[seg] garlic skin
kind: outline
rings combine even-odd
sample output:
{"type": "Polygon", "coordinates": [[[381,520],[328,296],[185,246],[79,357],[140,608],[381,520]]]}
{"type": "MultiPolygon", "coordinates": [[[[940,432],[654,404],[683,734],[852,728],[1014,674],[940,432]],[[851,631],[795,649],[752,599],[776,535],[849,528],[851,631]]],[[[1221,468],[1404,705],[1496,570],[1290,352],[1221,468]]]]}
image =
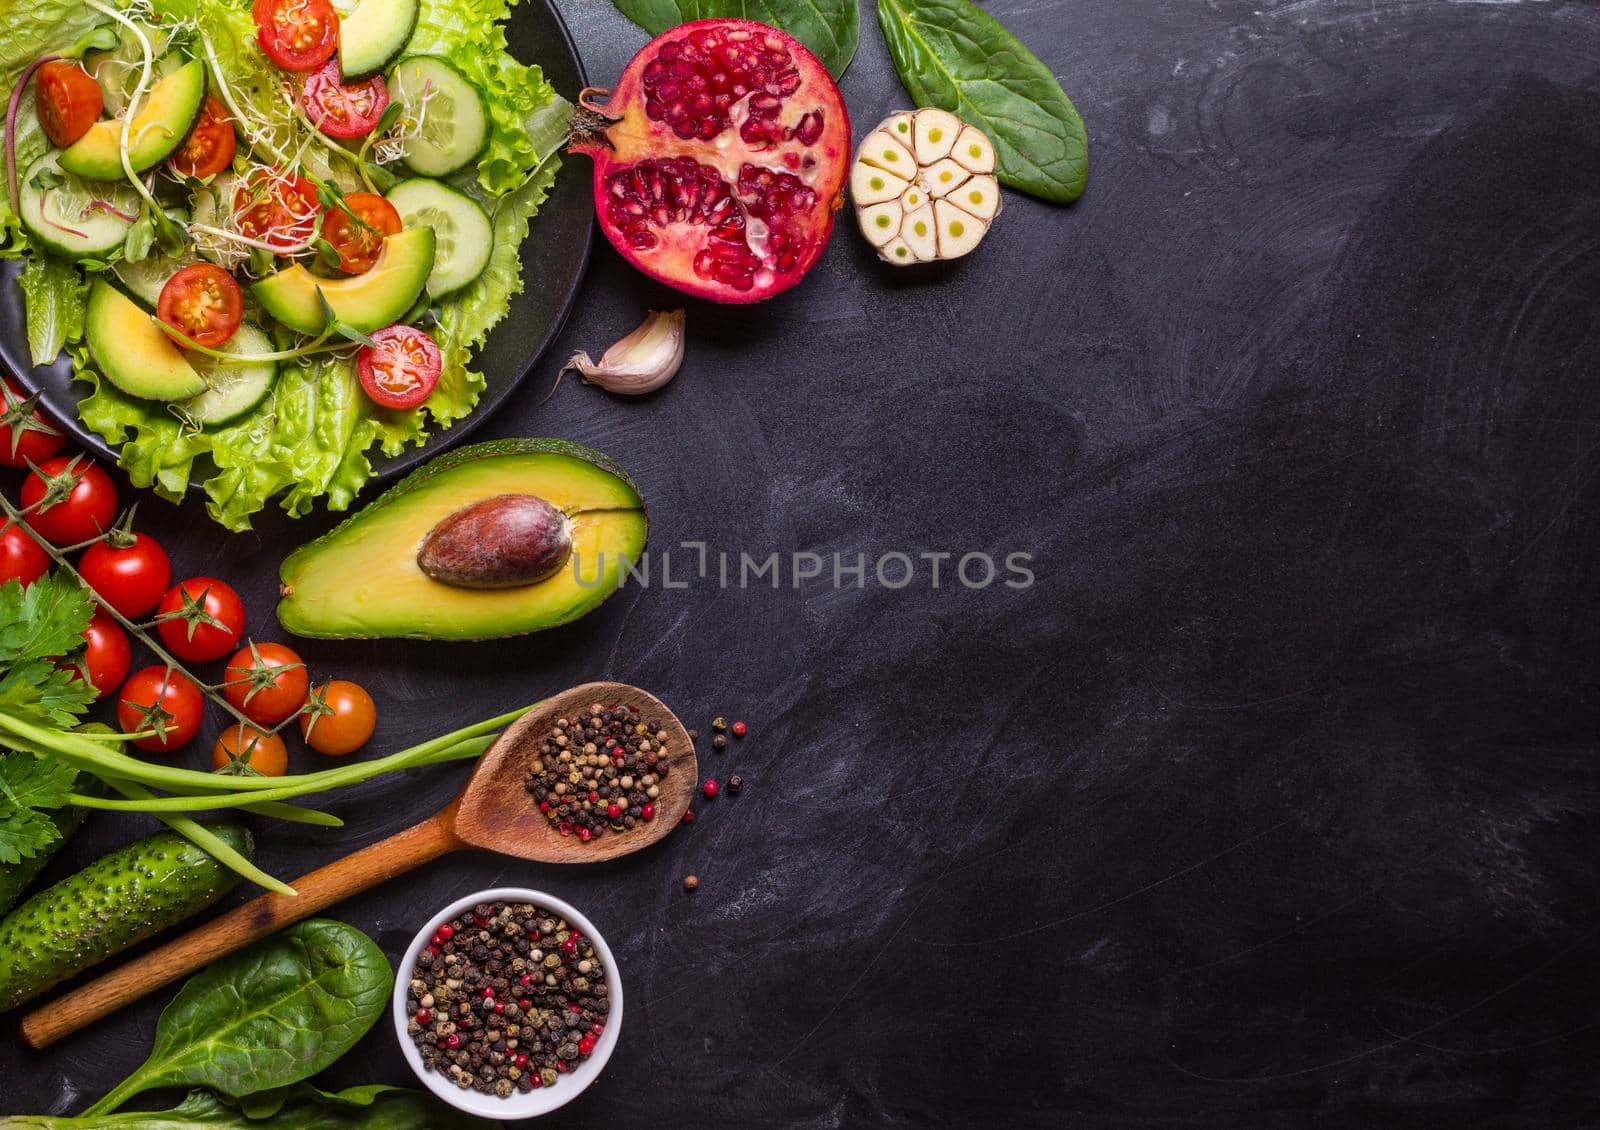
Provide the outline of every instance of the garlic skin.
{"type": "Polygon", "coordinates": [[[631,396],[643,395],[660,388],[670,381],[680,368],[685,352],[685,309],[672,311],[651,311],[641,325],[607,349],[598,364],[584,351],[576,352],[563,367],[561,373],[576,369],[585,380],[615,394],[631,396]]]}

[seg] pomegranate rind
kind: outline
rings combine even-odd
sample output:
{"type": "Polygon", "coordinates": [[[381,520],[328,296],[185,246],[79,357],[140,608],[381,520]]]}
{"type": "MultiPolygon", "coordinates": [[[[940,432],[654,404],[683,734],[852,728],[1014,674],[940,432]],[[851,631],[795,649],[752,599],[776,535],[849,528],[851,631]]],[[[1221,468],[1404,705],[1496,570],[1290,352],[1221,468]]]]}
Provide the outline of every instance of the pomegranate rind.
{"type": "Polygon", "coordinates": [[[817,262],[831,234],[851,160],[851,129],[843,99],[826,69],[804,45],[779,29],[741,19],[708,19],[684,24],[655,38],[631,60],[603,107],[585,98],[570,148],[594,159],[593,190],[600,226],[619,253],[641,271],[685,293],[723,303],[757,302],[794,287],[817,262]]]}

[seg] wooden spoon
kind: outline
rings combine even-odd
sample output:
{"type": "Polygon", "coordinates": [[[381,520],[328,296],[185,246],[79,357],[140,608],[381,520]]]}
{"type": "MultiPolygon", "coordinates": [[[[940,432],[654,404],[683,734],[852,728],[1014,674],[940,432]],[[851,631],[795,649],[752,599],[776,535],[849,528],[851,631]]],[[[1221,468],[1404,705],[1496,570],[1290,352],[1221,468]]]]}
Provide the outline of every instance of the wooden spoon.
{"type": "Polygon", "coordinates": [[[225,955],[346,898],[455,850],[473,847],[544,863],[592,863],[636,852],[660,840],[680,823],[699,778],[693,746],[683,725],[663,703],[643,690],[622,683],[589,683],[548,698],[508,728],[480,758],[462,791],[435,816],[294,881],[297,897],[268,893],[219,917],[30,1013],[22,1023],[23,1038],[37,1050],[225,955]],[[557,719],[587,712],[594,703],[633,706],[665,732],[670,772],[660,783],[656,819],[621,834],[608,834],[589,844],[557,833],[523,785],[532,759],[557,719]]]}

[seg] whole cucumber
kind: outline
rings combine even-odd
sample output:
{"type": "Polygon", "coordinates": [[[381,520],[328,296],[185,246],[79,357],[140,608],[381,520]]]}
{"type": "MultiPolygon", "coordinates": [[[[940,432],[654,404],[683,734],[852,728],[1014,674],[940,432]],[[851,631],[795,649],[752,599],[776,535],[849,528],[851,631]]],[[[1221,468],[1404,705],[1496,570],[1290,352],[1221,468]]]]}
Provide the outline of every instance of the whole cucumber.
{"type": "MultiPolygon", "coordinates": [[[[238,876],[182,836],[166,831],[117,850],[27,900],[0,923],[0,1013],[36,996],[58,983],[146,939],[217,902],[238,883],[238,876]]],[[[253,848],[249,831],[235,825],[212,826],[211,831],[248,858],[253,848]]]]}
{"type": "Polygon", "coordinates": [[[0,916],[10,909],[47,864],[84,822],[89,809],[69,804],[48,813],[48,817],[59,832],[59,838],[33,856],[14,864],[0,864],[0,916]]]}

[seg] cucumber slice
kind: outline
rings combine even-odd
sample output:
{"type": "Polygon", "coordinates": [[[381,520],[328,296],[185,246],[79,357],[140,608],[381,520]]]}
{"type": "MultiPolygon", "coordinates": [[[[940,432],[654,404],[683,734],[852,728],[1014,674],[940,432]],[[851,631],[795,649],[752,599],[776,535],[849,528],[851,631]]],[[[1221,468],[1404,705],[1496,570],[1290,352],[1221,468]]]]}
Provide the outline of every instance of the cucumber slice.
{"type": "Polygon", "coordinates": [[[152,311],[157,307],[160,294],[165,284],[186,262],[178,258],[157,254],[152,254],[137,262],[119,261],[114,265],[113,272],[122,289],[143,306],[152,311]]]}
{"type": "Polygon", "coordinates": [[[60,169],[58,151],[50,151],[33,162],[19,180],[19,201],[22,221],[37,244],[46,250],[69,259],[100,258],[121,247],[133,223],[115,212],[136,216],[141,203],[132,186],[126,183],[89,182],[60,169]]]}
{"type": "Polygon", "coordinates": [[[472,198],[436,180],[425,178],[414,178],[402,182],[389,191],[387,198],[400,214],[404,228],[427,227],[433,229],[435,240],[434,262],[426,284],[427,291],[435,299],[451,294],[476,280],[488,265],[493,244],[493,229],[485,210],[472,198]]]}
{"type": "MultiPolygon", "coordinates": [[[[213,427],[231,422],[255,408],[271,391],[278,375],[278,366],[276,361],[257,361],[225,362],[197,353],[189,356],[190,363],[208,385],[207,390],[180,404],[181,410],[202,427],[213,427]]],[[[272,352],[275,347],[266,333],[251,324],[242,324],[222,349],[245,357],[272,352]]]]}
{"type": "Polygon", "coordinates": [[[422,176],[444,176],[468,166],[479,156],[487,143],[490,125],[487,107],[481,91],[449,63],[435,56],[418,55],[401,60],[391,71],[388,84],[392,98],[406,106],[394,131],[402,136],[415,129],[418,133],[403,143],[402,159],[410,170],[422,176]]]}

